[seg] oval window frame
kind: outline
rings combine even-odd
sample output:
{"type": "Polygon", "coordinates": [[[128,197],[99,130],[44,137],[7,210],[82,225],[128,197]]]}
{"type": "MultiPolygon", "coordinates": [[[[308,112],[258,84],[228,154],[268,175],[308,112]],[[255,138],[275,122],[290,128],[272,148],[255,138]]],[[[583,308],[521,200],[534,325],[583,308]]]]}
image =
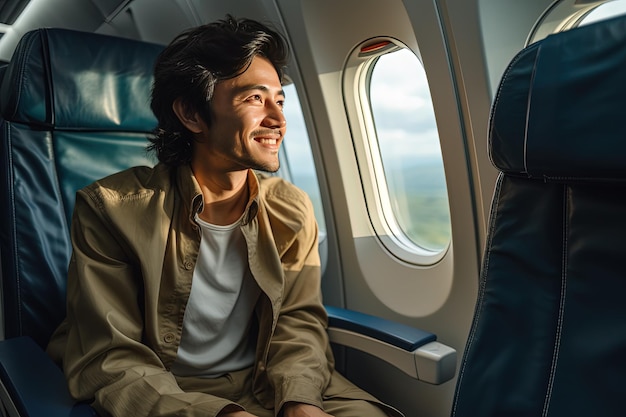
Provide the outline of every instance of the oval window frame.
{"type": "MultiPolygon", "coordinates": [[[[418,266],[432,266],[440,262],[450,250],[453,244],[453,237],[451,231],[447,245],[440,250],[433,250],[422,247],[409,238],[397,220],[393,207],[378,142],[378,137],[370,101],[369,87],[374,67],[381,56],[403,49],[416,53],[402,42],[394,38],[381,36],[369,39],[356,46],[349,55],[344,68],[342,84],[345,105],[358,167],[362,180],[362,185],[370,223],[378,240],[387,251],[399,260],[418,266]]],[[[417,53],[416,58],[421,61],[417,53]]]]}

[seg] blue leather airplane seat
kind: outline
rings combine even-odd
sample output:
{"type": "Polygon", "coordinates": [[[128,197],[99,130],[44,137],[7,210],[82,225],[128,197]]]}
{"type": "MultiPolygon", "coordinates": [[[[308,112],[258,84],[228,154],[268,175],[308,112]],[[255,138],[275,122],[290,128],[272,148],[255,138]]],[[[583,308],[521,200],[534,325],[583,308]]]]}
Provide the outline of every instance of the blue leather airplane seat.
{"type": "Polygon", "coordinates": [[[65,316],[65,285],[68,261],[70,256],[69,228],[76,190],[98,178],[133,165],[154,165],[145,152],[147,134],[156,126],[156,120],[150,110],[149,103],[153,64],[161,46],[105,36],[57,29],[43,29],[28,33],[20,42],[6,71],[0,92],[0,101],[3,119],[0,132],[1,180],[1,253],[4,301],[5,338],[29,335],[44,348],[51,333],[65,316]]]}
{"type": "Polygon", "coordinates": [[[0,61],[0,85],[1,83],[5,73],[8,66],[8,62],[4,61],[0,61]]]}
{"type": "Polygon", "coordinates": [[[492,108],[489,131],[490,157],[500,171],[492,203],[487,242],[480,279],[479,294],[473,322],[459,372],[452,417],[527,417],[615,416],[626,415],[623,380],[626,373],[626,245],[626,123],[626,18],[620,17],[551,36],[522,50],[512,61],[504,74],[492,108]]]}
{"type": "Polygon", "coordinates": [[[30,416],[92,415],[92,408],[81,404],[75,405],[68,392],[62,372],[43,352],[51,334],[64,317],[67,267],[71,251],[69,229],[76,190],[98,178],[133,165],[154,165],[145,152],[147,136],[157,125],[149,106],[153,64],[162,46],[100,35],[57,29],[43,29],[27,33],[19,43],[4,74],[0,91],[0,106],[2,117],[0,124],[0,243],[4,330],[5,341],[0,342],[0,398],[9,415],[30,416]]]}

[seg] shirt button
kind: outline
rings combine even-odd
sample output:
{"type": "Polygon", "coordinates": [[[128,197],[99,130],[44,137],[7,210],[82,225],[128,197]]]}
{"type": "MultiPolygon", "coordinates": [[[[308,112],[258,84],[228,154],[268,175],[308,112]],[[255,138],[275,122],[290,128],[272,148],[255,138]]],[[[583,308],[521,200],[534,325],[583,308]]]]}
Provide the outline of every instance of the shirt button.
{"type": "Polygon", "coordinates": [[[193,267],[193,263],[190,261],[185,261],[184,264],[184,269],[189,270],[191,270],[193,267]]]}
{"type": "Polygon", "coordinates": [[[175,337],[174,333],[166,333],[163,338],[164,342],[169,344],[173,343],[175,341],[175,337]]]}
{"type": "Polygon", "coordinates": [[[258,364],[258,370],[261,372],[265,372],[266,368],[265,369],[265,365],[261,360],[258,364]]]}

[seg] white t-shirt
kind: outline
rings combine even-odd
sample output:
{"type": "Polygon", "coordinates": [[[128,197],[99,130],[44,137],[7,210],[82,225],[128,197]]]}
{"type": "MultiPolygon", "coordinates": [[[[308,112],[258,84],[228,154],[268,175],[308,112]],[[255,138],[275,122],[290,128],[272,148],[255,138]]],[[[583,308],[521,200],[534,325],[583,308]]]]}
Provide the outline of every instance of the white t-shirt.
{"type": "Polygon", "coordinates": [[[212,225],[200,219],[196,215],[196,220],[201,227],[202,235],[197,263],[193,275],[191,294],[184,314],[182,336],[177,356],[171,370],[175,375],[182,376],[215,377],[251,366],[255,358],[256,332],[252,330],[254,310],[260,291],[249,269],[247,247],[244,237],[239,226],[241,220],[227,226],[212,225]]]}

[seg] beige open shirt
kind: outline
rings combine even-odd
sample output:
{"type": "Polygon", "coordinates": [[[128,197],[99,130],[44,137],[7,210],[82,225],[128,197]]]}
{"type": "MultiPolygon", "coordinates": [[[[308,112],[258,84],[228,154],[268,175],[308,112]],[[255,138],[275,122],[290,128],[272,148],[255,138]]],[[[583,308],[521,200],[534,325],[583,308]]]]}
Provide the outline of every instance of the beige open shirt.
{"type": "MultiPolygon", "coordinates": [[[[73,250],[69,268],[67,318],[52,338],[48,351],[55,360],[62,363],[72,395],[79,400],[94,401],[93,406],[101,414],[142,416],[157,415],[214,416],[231,401],[208,394],[182,391],[173,375],[168,371],[176,356],[181,337],[183,317],[190,291],[201,235],[193,217],[202,207],[202,194],[189,166],[172,168],[159,164],[155,168],[137,167],[100,180],[78,192],[71,231],[73,250]]],[[[262,292],[256,307],[259,329],[253,380],[254,395],[263,406],[277,410],[287,401],[305,402],[321,407],[333,374],[333,360],[326,332],[327,318],[320,296],[320,262],[318,250],[318,231],[310,200],[305,193],[279,178],[263,176],[250,171],[248,177],[250,196],[241,227],[247,243],[250,269],[262,292]]],[[[338,377],[333,383],[333,396],[376,401],[373,397],[338,377]]]]}

